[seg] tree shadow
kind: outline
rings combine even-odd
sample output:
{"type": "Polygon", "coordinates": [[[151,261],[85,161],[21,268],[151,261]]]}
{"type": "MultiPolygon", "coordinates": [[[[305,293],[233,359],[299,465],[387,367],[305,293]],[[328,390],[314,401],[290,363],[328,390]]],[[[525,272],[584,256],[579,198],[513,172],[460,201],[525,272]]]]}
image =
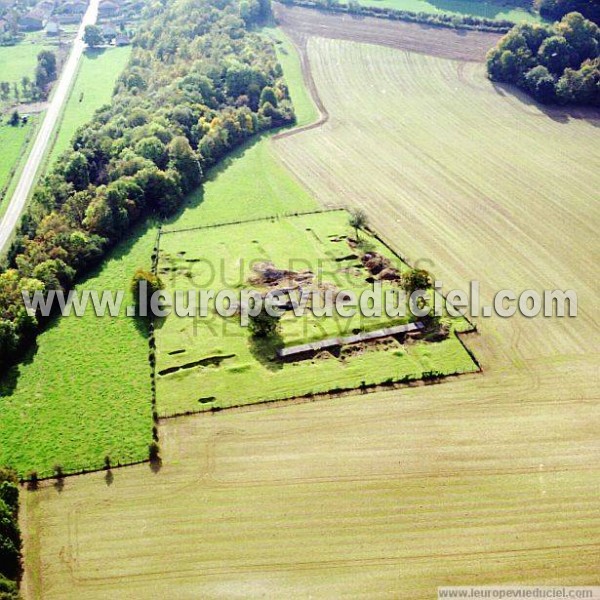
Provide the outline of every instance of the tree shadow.
{"type": "Polygon", "coordinates": [[[113,484],[114,480],[114,475],[111,469],[108,469],[105,474],[104,479],[107,486],[108,487],[109,487],[113,484]]]}
{"type": "Polygon", "coordinates": [[[511,98],[515,100],[520,104],[519,108],[524,112],[531,115],[531,111],[527,108],[533,108],[537,109],[550,119],[560,124],[567,124],[572,120],[583,120],[595,127],[600,127],[600,110],[594,107],[576,106],[545,105],[538,102],[525,92],[512,84],[493,82],[492,85],[496,94],[504,98],[511,98]]]}
{"type": "Polygon", "coordinates": [[[132,318],[134,326],[136,330],[140,335],[146,339],[150,336],[150,327],[151,321],[150,317],[144,317],[137,315],[132,318]]]}
{"type": "Polygon", "coordinates": [[[156,474],[161,471],[162,465],[162,459],[159,455],[157,458],[151,459],[149,463],[150,469],[154,474],[156,474]]]}
{"type": "Polygon", "coordinates": [[[97,59],[103,55],[107,49],[105,48],[89,48],[89,47],[85,49],[84,53],[87,59],[88,58],[92,60],[93,60],[97,59]]]}
{"type": "Polygon", "coordinates": [[[37,340],[34,340],[29,348],[26,350],[24,358],[17,363],[9,366],[2,372],[0,372],[0,398],[12,396],[17,387],[21,367],[32,363],[39,348],[37,340]]]}
{"type": "Polygon", "coordinates": [[[65,480],[64,476],[60,476],[56,478],[56,480],[53,485],[57,492],[61,494],[64,489],[65,485],[65,480]]]}

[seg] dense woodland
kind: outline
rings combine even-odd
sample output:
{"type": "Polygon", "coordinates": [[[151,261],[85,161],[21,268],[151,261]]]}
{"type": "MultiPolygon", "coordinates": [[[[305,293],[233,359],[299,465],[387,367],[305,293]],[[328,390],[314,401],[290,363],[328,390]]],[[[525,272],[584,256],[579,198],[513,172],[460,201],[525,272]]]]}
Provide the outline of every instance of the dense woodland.
{"type": "Polygon", "coordinates": [[[538,102],[566,104],[600,106],[600,28],[593,22],[585,19],[580,13],[570,13],[552,27],[533,25],[518,25],[500,40],[497,46],[488,53],[487,66],[489,76],[492,80],[514,84],[531,94],[538,102]]]}
{"type": "Polygon", "coordinates": [[[251,29],[253,24],[267,16],[271,8],[267,0],[181,0],[167,3],[159,0],[149,3],[135,38],[131,61],[119,79],[111,105],[99,110],[92,122],[79,130],[70,149],[37,187],[9,256],[8,265],[0,275],[0,367],[13,362],[36,336],[39,326],[38,320],[25,312],[20,290],[70,289],[77,277],[99,261],[109,248],[123,237],[132,224],[150,212],[164,217],[175,212],[186,194],[202,183],[204,171],[237,145],[258,132],[291,123],[294,116],[272,44],[251,29]]]}
{"type": "Polygon", "coordinates": [[[600,26],[600,2],[597,0],[539,0],[537,4],[540,14],[544,17],[550,20],[560,20],[562,17],[571,12],[579,12],[587,19],[591,20],[600,26]]]}

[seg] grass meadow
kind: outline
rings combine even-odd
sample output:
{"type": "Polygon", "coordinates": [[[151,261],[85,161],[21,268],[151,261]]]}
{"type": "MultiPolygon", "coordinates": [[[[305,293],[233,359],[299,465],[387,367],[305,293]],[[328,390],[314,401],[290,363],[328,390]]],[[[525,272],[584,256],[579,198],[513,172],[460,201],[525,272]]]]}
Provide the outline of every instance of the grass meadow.
{"type": "Polygon", "coordinates": [[[78,128],[91,120],[96,110],[110,102],[114,86],[118,77],[125,67],[131,53],[131,47],[87,50],[83,55],[77,76],[67,103],[63,111],[60,124],[49,157],[50,163],[54,162],[68,147],[78,128]]]}
{"type": "Polygon", "coordinates": [[[0,63],[2,66],[0,77],[0,81],[5,81],[11,84],[18,83],[20,88],[22,76],[26,76],[34,80],[37,61],[37,56],[42,50],[53,49],[50,44],[36,43],[32,43],[26,41],[12,46],[4,46],[0,47],[0,63]]]}
{"type": "MultiPolygon", "coordinates": [[[[0,126],[0,191],[4,190],[9,183],[14,170],[24,149],[26,143],[34,125],[35,117],[31,117],[27,124],[14,127],[10,126],[4,119],[0,126]]],[[[0,204],[2,203],[2,199],[0,199],[0,204]]],[[[0,211],[2,210],[0,205],[0,211]]]]}
{"type": "MultiPolygon", "coordinates": [[[[105,456],[109,455],[113,464],[145,460],[152,435],[152,417],[147,332],[132,319],[121,317],[97,318],[89,310],[84,317],[65,317],[54,320],[38,338],[37,347],[0,382],[0,464],[10,464],[22,474],[35,469],[40,476],[51,475],[54,465],[61,465],[66,472],[101,467],[105,456]]],[[[153,226],[140,227],[112,253],[99,270],[78,285],[76,289],[107,290],[127,289],[132,274],[139,266],[148,268],[156,233],[153,226]]]]}
{"type": "Polygon", "coordinates": [[[318,117],[318,113],[313,100],[304,82],[300,58],[294,46],[288,37],[281,28],[274,27],[264,28],[265,33],[274,41],[278,59],[282,66],[284,71],[291,98],[296,116],[297,126],[302,127],[307,125],[316,121],[318,117]]]}
{"type": "MultiPolygon", "coordinates": [[[[326,352],[326,357],[284,364],[274,359],[274,345],[253,342],[246,327],[240,326],[239,317],[222,318],[213,309],[205,320],[171,314],[157,323],[157,406],[160,417],[316,393],[355,388],[408,378],[417,380],[426,372],[435,371],[445,375],[476,371],[477,367],[454,334],[437,343],[418,342],[378,344],[351,353],[352,347],[344,348],[339,359],[326,352]]],[[[345,210],[214,228],[162,234],[160,244],[159,274],[170,292],[231,289],[265,289],[249,283],[254,265],[269,262],[279,268],[299,272],[308,270],[316,275],[314,281],[303,288],[318,290],[349,290],[358,295],[372,286],[365,280],[369,275],[345,240],[339,240],[338,236],[353,236],[345,210]]],[[[288,312],[281,320],[281,345],[289,346],[402,324],[415,319],[409,314],[405,317],[331,318],[309,315],[299,318],[288,312]]],[[[372,236],[362,233],[362,243],[391,260],[391,264],[401,272],[408,268],[372,236]]],[[[469,326],[462,318],[452,322],[460,332],[469,326]]],[[[384,282],[384,289],[393,289],[392,284],[384,282]]]]}

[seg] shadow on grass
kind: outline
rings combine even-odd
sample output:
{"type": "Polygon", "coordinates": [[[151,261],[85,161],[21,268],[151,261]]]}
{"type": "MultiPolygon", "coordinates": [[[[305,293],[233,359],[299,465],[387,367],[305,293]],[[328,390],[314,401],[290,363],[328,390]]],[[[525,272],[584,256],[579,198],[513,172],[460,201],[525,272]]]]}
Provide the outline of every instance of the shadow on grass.
{"type": "Polygon", "coordinates": [[[61,494],[64,489],[65,485],[65,478],[61,476],[62,477],[57,477],[57,478],[53,485],[57,492],[61,494]]]}
{"type": "Polygon", "coordinates": [[[0,378],[0,398],[12,396],[17,387],[21,367],[32,363],[38,350],[38,346],[37,341],[34,341],[30,347],[28,348],[24,357],[19,363],[11,366],[4,372],[0,378]]]}
{"type": "Polygon", "coordinates": [[[271,130],[256,135],[246,141],[219,161],[219,163],[209,169],[206,173],[202,184],[195,190],[186,196],[180,208],[171,216],[165,219],[163,223],[167,230],[179,219],[186,210],[199,207],[204,202],[204,184],[213,181],[230,167],[239,159],[243,158],[246,152],[264,139],[274,134],[277,130],[271,130]]]}
{"type": "Polygon", "coordinates": [[[600,110],[594,107],[574,106],[545,105],[537,102],[529,95],[514,85],[496,82],[492,84],[495,92],[502,97],[512,97],[525,107],[534,107],[540,110],[545,115],[552,120],[560,124],[567,124],[572,120],[583,120],[595,127],[600,127],[600,110]]]}
{"type": "Polygon", "coordinates": [[[250,347],[250,351],[253,357],[262,365],[270,371],[280,371],[283,367],[283,363],[276,359],[276,354],[277,350],[283,348],[284,344],[283,339],[278,332],[274,335],[266,338],[262,337],[250,337],[248,341],[250,347]]]}
{"type": "Polygon", "coordinates": [[[105,48],[89,48],[89,47],[84,51],[84,55],[88,58],[92,60],[94,60],[100,57],[105,53],[107,49],[105,48]]]}

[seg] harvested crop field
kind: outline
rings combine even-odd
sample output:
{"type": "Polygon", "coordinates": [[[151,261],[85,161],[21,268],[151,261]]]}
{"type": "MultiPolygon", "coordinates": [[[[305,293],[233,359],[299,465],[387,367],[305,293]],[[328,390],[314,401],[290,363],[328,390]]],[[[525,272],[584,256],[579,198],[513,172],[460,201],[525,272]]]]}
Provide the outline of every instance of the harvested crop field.
{"type": "Polygon", "coordinates": [[[538,387],[528,385],[523,369],[504,368],[491,374],[438,385],[284,407],[252,409],[170,420],[161,425],[162,467],[156,474],[146,465],[69,479],[62,492],[47,483],[38,493],[24,495],[27,530],[40,541],[27,546],[29,574],[26,597],[51,599],[158,598],[331,598],[348,597],[432,600],[437,586],[462,583],[600,584],[597,567],[600,520],[597,509],[598,481],[597,405],[585,400],[585,361],[556,361],[551,377],[540,364],[529,370],[531,380],[539,379],[538,387]],[[566,401],[558,391],[568,374],[576,379],[572,392],[583,399],[566,401]]]}
{"type": "Polygon", "coordinates": [[[323,204],[356,204],[369,212],[373,226],[414,262],[421,260],[449,287],[467,288],[471,276],[482,282],[482,299],[489,303],[492,292],[504,289],[577,289],[581,314],[575,319],[484,319],[479,328],[497,327],[501,332],[500,347],[519,339],[508,359],[583,353],[591,357],[598,352],[593,332],[599,333],[594,313],[593,273],[597,273],[597,228],[599,224],[600,155],[597,151],[600,114],[548,112],[503,88],[494,86],[485,78],[483,65],[460,62],[373,46],[320,38],[309,38],[308,57],[312,76],[329,119],[320,127],[275,141],[282,160],[323,204]]]}
{"type": "Polygon", "coordinates": [[[329,14],[321,11],[298,7],[288,7],[275,2],[274,11],[279,25],[297,41],[314,36],[381,45],[402,50],[467,61],[483,61],[488,50],[496,44],[501,35],[487,32],[459,31],[451,29],[369,17],[361,17],[350,15],[329,14]]]}

